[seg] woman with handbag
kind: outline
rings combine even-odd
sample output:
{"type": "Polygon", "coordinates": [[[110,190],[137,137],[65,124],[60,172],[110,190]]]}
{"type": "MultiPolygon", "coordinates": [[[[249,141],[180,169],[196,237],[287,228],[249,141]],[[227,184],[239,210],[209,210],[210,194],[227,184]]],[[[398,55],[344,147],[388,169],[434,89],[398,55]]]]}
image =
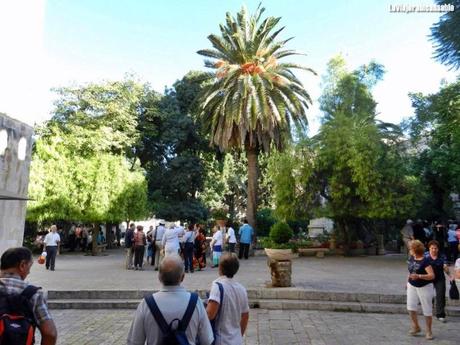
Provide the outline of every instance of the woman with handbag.
{"type": "Polygon", "coordinates": [[[135,255],[134,264],[135,270],[143,270],[143,263],[146,241],[146,236],[144,232],[143,231],[143,226],[139,225],[137,227],[137,231],[134,235],[134,251],[135,255]]]}

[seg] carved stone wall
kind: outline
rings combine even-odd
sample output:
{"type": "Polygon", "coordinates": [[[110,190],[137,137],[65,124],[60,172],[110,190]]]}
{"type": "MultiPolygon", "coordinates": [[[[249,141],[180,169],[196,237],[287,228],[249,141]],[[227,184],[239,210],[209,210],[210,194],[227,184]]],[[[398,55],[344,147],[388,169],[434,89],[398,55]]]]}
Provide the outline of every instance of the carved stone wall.
{"type": "Polygon", "coordinates": [[[0,255],[8,248],[14,246],[21,246],[23,241],[26,207],[26,200],[16,200],[19,199],[26,199],[28,194],[29,172],[31,159],[33,128],[0,112],[0,255]]]}

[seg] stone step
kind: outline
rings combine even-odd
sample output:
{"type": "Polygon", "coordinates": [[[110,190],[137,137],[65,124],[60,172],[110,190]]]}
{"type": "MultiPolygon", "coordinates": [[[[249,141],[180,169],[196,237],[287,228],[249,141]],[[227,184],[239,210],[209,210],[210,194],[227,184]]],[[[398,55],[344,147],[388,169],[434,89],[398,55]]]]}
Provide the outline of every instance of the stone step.
{"type": "MultiPolygon", "coordinates": [[[[302,301],[321,301],[344,302],[387,304],[399,304],[406,305],[406,295],[396,295],[361,293],[311,291],[294,288],[261,288],[259,289],[247,289],[249,299],[254,300],[277,300],[275,299],[302,301]]],[[[81,299],[88,300],[92,299],[97,300],[140,300],[146,295],[156,291],[148,290],[79,290],[57,291],[49,290],[48,295],[48,301],[61,300],[76,300],[81,299]]],[[[460,301],[454,301],[447,299],[448,306],[460,306],[460,301]]],[[[206,298],[207,290],[197,290],[201,298],[206,298]]]]}
{"type": "MultiPolygon", "coordinates": [[[[404,314],[407,313],[405,305],[389,303],[371,303],[349,302],[309,300],[275,299],[249,299],[250,308],[256,308],[276,310],[311,310],[326,311],[349,312],[372,313],[404,314]]],[[[59,300],[49,300],[48,304],[51,309],[136,309],[141,299],[61,299],[59,300]]],[[[449,306],[445,309],[449,316],[460,316],[460,307],[449,306]]]]}

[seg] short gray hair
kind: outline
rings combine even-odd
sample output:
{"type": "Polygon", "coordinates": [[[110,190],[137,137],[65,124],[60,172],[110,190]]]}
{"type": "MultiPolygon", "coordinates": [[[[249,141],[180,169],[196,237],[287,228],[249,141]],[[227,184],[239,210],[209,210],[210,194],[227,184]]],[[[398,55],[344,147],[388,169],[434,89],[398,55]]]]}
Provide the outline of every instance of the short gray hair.
{"type": "Polygon", "coordinates": [[[181,258],[177,255],[171,255],[164,258],[160,264],[159,271],[159,278],[163,285],[168,286],[176,286],[181,284],[182,278],[184,274],[184,265],[181,258]]]}

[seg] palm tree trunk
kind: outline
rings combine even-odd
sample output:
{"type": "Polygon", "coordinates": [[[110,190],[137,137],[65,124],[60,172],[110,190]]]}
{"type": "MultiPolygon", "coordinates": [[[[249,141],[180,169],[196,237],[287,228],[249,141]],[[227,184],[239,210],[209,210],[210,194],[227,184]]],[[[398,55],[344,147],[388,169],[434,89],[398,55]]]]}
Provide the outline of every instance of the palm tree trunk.
{"type": "Polygon", "coordinates": [[[248,178],[247,201],[247,212],[246,216],[249,224],[256,230],[256,221],[257,201],[258,179],[258,150],[259,149],[247,146],[246,148],[246,152],[248,164],[248,178]]]}

